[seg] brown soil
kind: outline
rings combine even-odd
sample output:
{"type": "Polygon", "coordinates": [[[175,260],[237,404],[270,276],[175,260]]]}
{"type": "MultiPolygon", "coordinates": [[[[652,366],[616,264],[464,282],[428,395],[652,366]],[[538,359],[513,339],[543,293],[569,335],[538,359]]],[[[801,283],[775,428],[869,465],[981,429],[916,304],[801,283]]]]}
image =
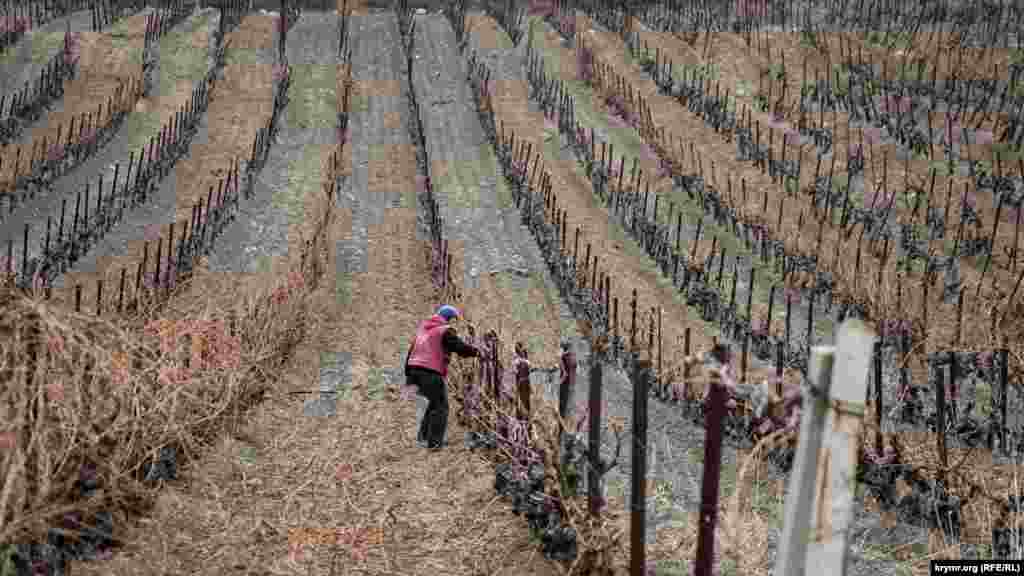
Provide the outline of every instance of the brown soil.
{"type": "Polygon", "coordinates": [[[145,16],[138,15],[127,18],[128,34],[128,45],[114,46],[114,39],[108,34],[85,32],[80,35],[80,56],[76,78],[65,82],[62,109],[45,113],[42,119],[29,130],[25,146],[8,145],[0,149],[0,188],[6,189],[12,185],[15,172],[15,162],[20,148],[20,162],[17,173],[24,175],[32,152],[42,148],[44,140],[49,146],[57,141],[66,142],[73,118],[77,129],[85,114],[103,114],[103,119],[98,123],[103,126],[109,118],[111,111],[107,109],[107,99],[112,97],[119,86],[128,86],[120,102],[111,102],[114,111],[132,110],[141,94],[141,66],[133,60],[133,51],[141,50],[144,39],[145,16]]]}
{"type": "MultiPolygon", "coordinates": [[[[705,59],[703,38],[690,45],[678,36],[669,33],[649,32],[636,28],[642,45],[659,48],[661,58],[666,58],[674,65],[685,64],[694,65],[710,62],[718,66],[719,74],[716,85],[733,94],[739,81],[746,81],[763,93],[768,93],[769,80],[766,72],[769,59],[758,54],[756,49],[748,50],[741,36],[733,34],[716,34],[712,36],[705,59]]],[[[926,194],[931,187],[928,158],[900,160],[896,153],[897,143],[882,145],[865,144],[867,168],[865,198],[870,198],[873,189],[894,191],[899,198],[904,190],[914,189],[926,194]]],[[[792,126],[800,125],[798,105],[803,69],[796,64],[808,55],[807,78],[813,80],[815,69],[827,70],[828,60],[819,53],[800,45],[797,36],[769,35],[769,49],[773,55],[784,54],[769,62],[780,64],[788,61],[785,103],[778,107],[792,126]]],[[[848,113],[830,112],[825,114],[810,114],[805,123],[824,126],[833,132],[833,147],[841,153],[835,163],[836,174],[846,171],[846,152],[865,142],[864,130],[850,127],[848,113]]],[[[997,269],[999,284],[1008,292],[1016,279],[1009,269],[1016,269],[1013,261],[1000,249],[1013,247],[1015,232],[1007,209],[1000,216],[1004,221],[998,230],[991,274],[997,269]]],[[[948,186],[953,190],[949,213],[954,223],[958,218],[961,192],[972,181],[965,176],[936,176],[931,205],[945,210],[948,186]]],[[[990,236],[998,207],[993,194],[977,194],[976,209],[981,221],[979,232],[990,236]]],[[[965,57],[963,64],[955,68],[961,79],[980,72],[978,68],[968,68],[966,63],[977,61],[990,73],[994,62],[1004,70],[1009,56],[998,50],[992,50],[982,64],[979,55],[965,57]]],[[[756,111],[751,105],[752,96],[741,97],[740,113],[744,119],[749,115],[752,122],[760,124],[761,143],[769,144],[769,113],[756,111]]],[[[898,221],[924,223],[926,200],[922,197],[917,217],[913,215],[912,205],[902,206],[899,199],[892,209],[898,221]]],[[[993,145],[970,144],[965,157],[993,162],[993,145]]],[[[830,52],[838,61],[840,41],[845,46],[850,39],[848,34],[820,35],[831,44],[830,52]]],[[[787,146],[786,158],[813,157],[813,142],[800,147],[787,146]]],[[[809,169],[801,174],[799,189],[806,192],[813,185],[816,169],[809,169]]],[[[783,158],[782,133],[775,133],[772,157],[783,158]]],[[[999,168],[1003,175],[1018,174],[1020,167],[1015,163],[1001,162],[999,168]]],[[[936,113],[930,123],[935,130],[944,130],[944,117],[936,113]]],[[[779,99],[783,89],[780,82],[771,91],[773,101],[779,99]]],[[[941,146],[933,145],[931,157],[937,160],[943,157],[941,146]]],[[[872,49],[873,61],[880,62],[885,50],[872,49]]],[[[830,163],[822,163],[821,176],[833,170],[830,163]]],[[[887,77],[895,77],[898,63],[889,66],[887,77]]],[[[1024,251],[1018,251],[1016,266],[1023,264],[1024,251]]],[[[982,123],[982,128],[993,129],[993,119],[982,123]]],[[[940,67],[939,79],[950,67],[940,67]]],[[[973,127],[980,118],[967,124],[973,127]]],[[[901,58],[892,54],[891,59],[901,58]]]]}
{"type": "MultiPolygon", "coordinates": [[[[208,129],[206,138],[197,138],[191,144],[189,154],[175,165],[177,204],[174,238],[178,239],[191,219],[192,207],[201,200],[205,203],[211,188],[216,196],[221,179],[228,175],[235,161],[240,163],[249,158],[257,131],[266,125],[272,111],[273,97],[270,65],[227,63],[222,76],[211,93],[207,115],[208,129]]],[[[83,302],[94,302],[97,279],[104,278],[107,286],[114,286],[122,268],[127,269],[131,278],[142,259],[145,244],[167,235],[168,229],[157,224],[151,227],[145,237],[135,239],[125,251],[115,256],[97,260],[95,272],[68,272],[63,290],[54,290],[53,298],[63,298],[70,302],[75,284],[82,284],[83,302]]],[[[225,40],[232,42],[229,50],[267,48],[274,39],[270,34],[273,17],[254,14],[246,18],[225,40]],[[263,37],[262,45],[255,41],[263,37]]],[[[166,122],[191,95],[192,85],[183,81],[173,97],[156,96],[157,103],[166,122]]],[[[325,146],[320,152],[322,165],[326,165],[334,148],[325,146]]],[[[156,247],[150,246],[152,260],[156,247]]]]}
{"type": "MultiPolygon", "coordinates": [[[[920,311],[928,307],[927,324],[920,313],[911,315],[917,334],[928,337],[925,347],[915,351],[915,358],[921,352],[948,348],[956,330],[956,306],[939,302],[939,288],[933,286],[925,303],[920,274],[916,272],[898,274],[888,265],[879,285],[877,278],[882,246],[877,244],[869,253],[868,243],[864,241],[860,272],[854,267],[859,231],[855,230],[851,237],[842,239],[837,230],[826,225],[819,248],[817,241],[820,222],[814,218],[807,199],[785,195],[776,183],[748,162],[735,162],[735,144],[725,142],[709,127],[672,99],[658,94],[653,82],[642,73],[637,65],[615,64],[616,72],[624,76],[651,110],[655,126],[664,133],[659,137],[665,142],[675,142],[671,149],[676,163],[703,171],[707,180],[719,182],[718,190],[725,190],[723,171],[732,179],[733,204],[749,215],[759,215],[776,237],[786,239],[787,248],[799,253],[824,255],[826,269],[830,269],[838,280],[839,291],[869,305],[869,311],[874,318],[906,317],[906,310],[920,311]],[[683,155],[679,153],[680,134],[686,134],[685,141],[694,145],[696,157],[687,146],[683,155]],[[745,204],[740,196],[741,182],[746,180],[748,196],[745,204]],[[768,196],[768,210],[762,211],[764,194],[768,196]],[[914,289],[896,290],[899,283],[914,289]],[[676,131],[663,131],[668,126],[676,131]]],[[[611,33],[588,31],[585,37],[594,50],[596,60],[603,62],[622,62],[623,42],[611,33]]],[[[991,300],[990,279],[986,281],[979,300],[974,299],[973,285],[981,273],[966,266],[960,270],[966,285],[972,288],[965,299],[965,319],[983,313],[991,300]]],[[[991,349],[993,341],[988,322],[963,322],[961,340],[966,349],[991,349]]],[[[925,368],[915,360],[908,365],[916,372],[925,368]]],[[[578,30],[588,30],[586,19],[582,17],[578,30]]]]}
{"type": "MultiPolygon", "coordinates": [[[[935,76],[938,81],[955,77],[961,80],[972,78],[994,78],[993,69],[1005,74],[1012,57],[1012,51],[1004,48],[953,48],[954,55],[950,58],[949,49],[957,44],[955,35],[948,32],[918,35],[911,49],[894,48],[890,50],[867,44],[859,34],[834,32],[817,34],[818,49],[803,43],[799,34],[772,32],[761,32],[753,38],[748,48],[744,34],[714,33],[710,39],[708,54],[714,63],[730,67],[748,80],[756,81],[759,71],[772,64],[789,63],[786,68],[790,73],[785,81],[787,100],[794,104],[799,100],[801,81],[814,80],[816,74],[823,79],[831,73],[832,65],[852,60],[879,66],[882,77],[892,80],[900,77],[901,69],[911,65],[915,78],[917,62],[923,61],[928,65],[923,78],[930,81],[932,68],[936,67],[935,76]],[[806,59],[806,78],[803,72],[806,59]]],[[[692,45],[698,53],[703,51],[705,40],[703,34],[698,34],[692,45]]],[[[781,94],[782,83],[777,82],[773,92],[777,97],[781,94]]],[[[680,36],[671,35],[677,40],[684,41],[680,36]]],[[[650,33],[640,31],[642,37],[650,33]]],[[[661,45],[649,43],[652,48],[661,45]]],[[[641,31],[636,25],[633,30],[641,31]]]]}
{"type": "Polygon", "coordinates": [[[355,98],[366,98],[374,96],[383,96],[400,97],[402,88],[402,81],[392,80],[361,80],[355,82],[354,93],[355,98]]]}

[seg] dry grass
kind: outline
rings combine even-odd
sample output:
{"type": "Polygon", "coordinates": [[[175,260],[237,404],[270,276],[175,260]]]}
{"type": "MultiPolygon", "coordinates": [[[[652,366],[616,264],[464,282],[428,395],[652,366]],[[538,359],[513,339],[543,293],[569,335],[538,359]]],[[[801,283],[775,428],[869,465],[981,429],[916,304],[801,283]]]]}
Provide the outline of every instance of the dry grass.
{"type": "MultiPolygon", "coordinates": [[[[768,545],[768,535],[770,527],[777,527],[781,519],[782,502],[786,486],[783,480],[766,481],[770,474],[764,455],[774,447],[785,445],[793,440],[793,433],[777,432],[760,440],[752,450],[741,454],[735,475],[731,480],[736,485],[727,487],[723,485],[720,490],[732,490],[724,495],[719,502],[718,519],[715,528],[715,552],[714,563],[718,571],[742,574],[766,575],[772,567],[768,545]]],[[[681,519],[658,531],[658,540],[649,549],[649,560],[658,563],[668,563],[682,558],[693,559],[697,557],[700,521],[700,513],[690,512],[681,519]]]]}
{"type": "MultiPolygon", "coordinates": [[[[1005,503],[1010,495],[1019,493],[1019,489],[1015,486],[1019,472],[1019,466],[1012,464],[994,464],[991,452],[983,448],[948,448],[948,465],[955,470],[947,474],[946,482],[950,492],[962,498],[965,502],[963,514],[961,540],[966,543],[978,545],[991,543],[991,530],[993,521],[1001,515],[1001,503],[1005,503]]],[[[938,478],[942,469],[937,447],[937,435],[930,432],[912,432],[900,434],[896,439],[901,448],[901,461],[911,466],[917,473],[930,480],[938,478]]],[[[890,443],[895,439],[887,438],[890,443]]]]}
{"type": "Polygon", "coordinates": [[[354,89],[353,96],[357,98],[386,97],[400,97],[404,80],[358,80],[354,81],[354,89]]]}
{"type": "Polygon", "coordinates": [[[140,482],[139,467],[164,446],[174,446],[187,461],[235,415],[260,397],[281,356],[308,325],[310,275],[295,271],[249,283],[201,273],[193,279],[187,297],[174,298],[160,312],[120,321],[75,314],[57,306],[8,292],[2,296],[4,379],[11,384],[1,392],[5,412],[2,433],[9,440],[0,467],[2,482],[0,515],[5,521],[0,537],[5,542],[42,534],[67,512],[115,507],[118,526],[123,526],[128,512],[137,512],[153,499],[152,487],[140,482]],[[75,484],[81,471],[93,465],[103,488],[102,495],[87,502],[77,501],[75,484]]]}
{"type": "MultiPolygon", "coordinates": [[[[493,465],[457,446],[436,454],[417,448],[414,437],[415,407],[410,401],[396,402],[395,396],[371,399],[370,366],[358,360],[353,368],[353,384],[338,403],[338,415],[328,420],[303,417],[301,402],[287,390],[309,390],[309,381],[316,378],[317,348],[310,345],[298,352],[286,379],[251,416],[250,424],[220,440],[214,450],[187,471],[183,483],[165,487],[152,518],[132,533],[139,537],[109,562],[77,565],[83,574],[227,573],[238,569],[268,570],[272,573],[335,574],[557,574],[531,543],[521,520],[493,495],[493,465]]],[[[452,424],[451,438],[461,438],[462,427],[452,424]]]]}
{"type": "MultiPolygon", "coordinates": [[[[67,513],[111,508],[115,515],[115,533],[120,537],[137,513],[146,511],[156,496],[153,486],[142,483],[141,466],[166,446],[177,448],[181,462],[189,462],[210,442],[237,423],[244,410],[262,398],[297,344],[316,324],[312,296],[324,272],[329,243],[327,233],[333,218],[331,194],[314,194],[305,199],[307,218],[291,260],[279,262],[266,273],[245,278],[206,272],[204,265],[160,307],[146,306],[136,316],[103,318],[70,312],[63,306],[4,291],[0,305],[2,330],[7,334],[0,349],[5,382],[13,383],[0,392],[4,409],[0,496],[0,542],[41,535],[67,513]],[[77,494],[76,480],[92,466],[102,487],[101,495],[84,502],[77,494]]],[[[333,171],[324,170],[326,181],[333,181],[333,171]]]]}

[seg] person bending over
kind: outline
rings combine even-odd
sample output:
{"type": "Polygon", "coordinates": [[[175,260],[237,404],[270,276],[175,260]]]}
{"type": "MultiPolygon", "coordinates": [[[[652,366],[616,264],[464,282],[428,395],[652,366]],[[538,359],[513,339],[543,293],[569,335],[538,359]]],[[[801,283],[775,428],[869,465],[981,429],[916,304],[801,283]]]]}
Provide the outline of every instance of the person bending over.
{"type": "Polygon", "coordinates": [[[442,446],[446,432],[449,412],[446,378],[451,353],[464,357],[479,357],[479,350],[458,337],[450,322],[461,315],[454,306],[442,305],[432,317],[420,323],[417,329],[415,338],[408,352],[405,367],[407,383],[418,388],[418,392],[428,400],[428,405],[419,429],[417,440],[421,445],[425,444],[431,450],[439,450],[442,446]]]}

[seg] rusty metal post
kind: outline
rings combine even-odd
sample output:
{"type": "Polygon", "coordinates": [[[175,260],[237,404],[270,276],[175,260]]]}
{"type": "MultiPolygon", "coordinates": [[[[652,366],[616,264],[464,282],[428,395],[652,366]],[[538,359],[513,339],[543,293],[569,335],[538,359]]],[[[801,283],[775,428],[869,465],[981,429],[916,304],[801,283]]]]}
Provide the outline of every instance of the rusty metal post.
{"type": "Polygon", "coordinates": [[[596,468],[597,461],[596,459],[600,452],[602,409],[602,375],[603,365],[598,355],[593,355],[590,370],[589,412],[588,416],[589,424],[589,444],[588,451],[592,459],[589,463],[587,481],[590,513],[596,517],[604,507],[603,497],[600,484],[601,476],[596,468]]]}
{"type": "Polygon", "coordinates": [[[119,286],[118,307],[118,313],[123,312],[124,298],[124,294],[126,278],[126,268],[122,267],[120,274],[119,286]]]}
{"type": "Polygon", "coordinates": [[[1008,386],[1008,359],[1009,350],[1005,348],[999,349],[999,360],[1000,364],[999,369],[1000,386],[1001,390],[1000,395],[1000,430],[999,434],[1000,438],[1000,448],[1004,455],[1009,455],[1009,450],[1006,433],[1007,429],[1007,414],[1008,404],[1007,400],[1008,386]]]}
{"type": "MultiPolygon", "coordinates": [[[[568,342],[564,342],[560,360],[560,372],[559,403],[559,415],[563,422],[569,415],[569,409],[575,388],[575,384],[577,365],[575,354],[571,349],[568,342]]],[[[561,431],[564,433],[564,425],[561,431]]]]}
{"type": "MultiPolygon", "coordinates": [[[[584,268],[585,272],[588,267],[591,265],[591,249],[592,245],[588,242],[587,246],[586,255],[586,259],[584,268]]],[[[585,273],[583,275],[583,286],[580,287],[584,289],[587,285],[586,281],[587,279],[587,274],[585,273]]]]}
{"type": "Polygon", "coordinates": [[[613,339],[618,339],[619,335],[619,325],[618,314],[619,302],[617,296],[613,300],[613,328],[612,326],[613,334],[613,339]]]}
{"type": "MultiPolygon", "coordinates": [[[[529,377],[530,366],[525,349],[520,342],[516,345],[520,352],[520,360],[517,365],[515,374],[518,400],[517,405],[517,417],[525,423],[527,430],[530,430],[531,411],[531,393],[529,377]]],[[[499,375],[497,361],[497,354],[495,354],[495,383],[497,388],[500,379],[499,375]]]]}
{"type": "Polygon", "coordinates": [[[605,274],[604,283],[604,295],[603,304],[605,316],[605,330],[608,331],[610,320],[610,282],[611,274],[605,274]]]}
{"type": "Polygon", "coordinates": [[[948,468],[948,459],[946,441],[946,415],[945,370],[940,367],[935,372],[935,394],[936,416],[936,433],[937,449],[939,460],[941,466],[937,473],[939,480],[945,481],[945,472],[948,468]]]}
{"type": "Polygon", "coordinates": [[[719,483],[721,463],[722,425],[726,400],[724,387],[718,378],[713,378],[709,384],[710,388],[708,401],[710,405],[706,421],[706,434],[702,486],[701,505],[695,576],[712,576],[712,570],[714,554],[714,534],[717,521],[717,514],[719,495],[719,483]]]}
{"type": "Polygon", "coordinates": [[[633,352],[633,433],[632,460],[631,513],[631,574],[645,574],[646,493],[647,420],[648,414],[647,406],[651,364],[649,358],[640,359],[633,352]]]}
{"type": "Polygon", "coordinates": [[[631,322],[630,339],[630,347],[635,349],[636,341],[636,319],[637,297],[637,290],[634,288],[632,292],[631,309],[632,318],[631,322]]]}
{"type": "Polygon", "coordinates": [[[776,394],[781,398],[783,394],[783,383],[782,383],[784,368],[784,349],[783,344],[779,342],[776,349],[776,375],[777,379],[776,386],[776,394]]]}
{"type": "Polygon", "coordinates": [[[574,267],[578,270],[579,266],[578,260],[579,244],[580,231],[579,226],[576,226],[575,233],[575,238],[573,256],[573,263],[574,267]]]}

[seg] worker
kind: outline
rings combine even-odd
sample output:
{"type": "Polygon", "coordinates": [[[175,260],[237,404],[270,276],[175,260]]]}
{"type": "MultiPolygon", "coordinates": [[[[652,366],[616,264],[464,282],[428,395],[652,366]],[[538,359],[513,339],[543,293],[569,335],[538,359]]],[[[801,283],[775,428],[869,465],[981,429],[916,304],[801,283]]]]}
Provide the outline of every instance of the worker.
{"type": "Polygon", "coordinates": [[[435,451],[441,449],[446,433],[449,410],[446,379],[450,353],[454,353],[462,357],[479,357],[479,351],[476,347],[466,343],[458,337],[451,322],[460,317],[459,311],[451,305],[441,305],[432,317],[422,322],[417,329],[416,335],[407,355],[405,370],[408,385],[417,387],[420,394],[428,400],[428,405],[418,432],[417,442],[435,451]]]}

